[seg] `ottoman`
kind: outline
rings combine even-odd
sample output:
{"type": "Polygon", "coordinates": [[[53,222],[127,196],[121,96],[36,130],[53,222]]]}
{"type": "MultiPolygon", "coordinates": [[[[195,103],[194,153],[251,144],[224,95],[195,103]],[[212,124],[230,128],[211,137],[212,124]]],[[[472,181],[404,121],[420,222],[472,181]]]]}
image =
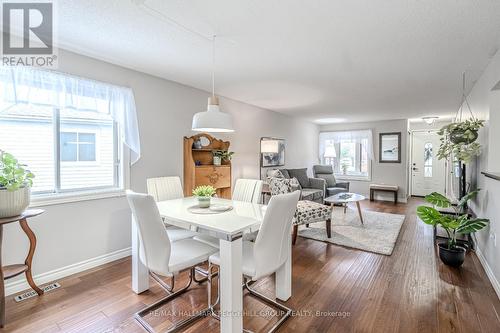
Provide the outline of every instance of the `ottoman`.
{"type": "Polygon", "coordinates": [[[311,223],[325,221],[326,227],[327,237],[330,238],[331,236],[331,221],[332,207],[311,201],[302,200],[298,202],[296,211],[292,221],[293,221],[293,227],[292,244],[295,244],[298,233],[298,225],[307,225],[311,223]]]}

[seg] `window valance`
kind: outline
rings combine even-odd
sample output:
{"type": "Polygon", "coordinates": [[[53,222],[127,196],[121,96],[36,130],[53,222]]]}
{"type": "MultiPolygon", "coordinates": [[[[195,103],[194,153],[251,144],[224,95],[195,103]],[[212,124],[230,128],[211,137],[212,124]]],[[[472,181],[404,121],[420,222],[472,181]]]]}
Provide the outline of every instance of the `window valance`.
{"type": "MultiPolygon", "coordinates": [[[[140,157],[140,141],[134,96],[131,89],[97,81],[56,72],[28,67],[0,67],[0,91],[4,105],[21,103],[46,106],[62,109],[73,109],[81,111],[91,111],[109,114],[118,125],[121,139],[125,145],[131,149],[131,164],[135,163],[140,157]]],[[[4,109],[0,109],[1,113],[4,109]]]]}
{"type": "Polygon", "coordinates": [[[333,141],[334,144],[340,143],[343,140],[362,144],[365,149],[367,153],[368,159],[373,160],[373,137],[372,130],[368,129],[368,130],[341,131],[327,132],[321,132],[319,135],[319,147],[320,161],[322,161],[324,156],[328,149],[327,144],[328,141],[333,141]]]}

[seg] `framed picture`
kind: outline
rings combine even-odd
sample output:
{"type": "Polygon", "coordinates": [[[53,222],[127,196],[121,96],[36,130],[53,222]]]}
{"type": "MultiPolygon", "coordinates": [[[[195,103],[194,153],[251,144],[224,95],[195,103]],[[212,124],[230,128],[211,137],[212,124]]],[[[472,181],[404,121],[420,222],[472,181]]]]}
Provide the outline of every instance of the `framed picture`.
{"type": "Polygon", "coordinates": [[[379,163],[401,163],[401,132],[395,132],[391,133],[379,133],[379,163]]]}
{"type": "Polygon", "coordinates": [[[261,167],[268,167],[285,166],[285,140],[283,139],[272,138],[266,137],[262,137],[260,143],[261,167]]]}

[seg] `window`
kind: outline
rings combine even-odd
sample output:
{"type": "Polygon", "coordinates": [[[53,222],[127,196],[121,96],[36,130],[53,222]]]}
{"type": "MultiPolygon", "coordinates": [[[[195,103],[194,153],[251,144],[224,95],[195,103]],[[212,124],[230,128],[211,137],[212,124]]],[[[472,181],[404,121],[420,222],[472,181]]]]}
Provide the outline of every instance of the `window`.
{"type": "Polygon", "coordinates": [[[35,174],[32,194],[53,194],[83,190],[119,188],[121,183],[120,175],[119,142],[115,123],[108,114],[92,111],[79,111],[67,109],[60,110],[56,108],[19,104],[0,113],[0,148],[13,154],[35,174]]]}
{"type": "Polygon", "coordinates": [[[60,146],[61,156],[61,161],[67,162],[69,161],[73,162],[92,161],[96,161],[96,142],[95,133],[61,132],[60,146]]]}
{"type": "Polygon", "coordinates": [[[427,178],[432,178],[433,176],[433,147],[432,143],[425,143],[424,148],[424,177],[427,178]]]}
{"type": "Polygon", "coordinates": [[[343,132],[326,132],[320,134],[320,157],[323,164],[332,165],[334,172],[338,178],[345,178],[367,180],[371,178],[371,158],[372,154],[371,143],[371,131],[367,130],[363,131],[343,132]]]}

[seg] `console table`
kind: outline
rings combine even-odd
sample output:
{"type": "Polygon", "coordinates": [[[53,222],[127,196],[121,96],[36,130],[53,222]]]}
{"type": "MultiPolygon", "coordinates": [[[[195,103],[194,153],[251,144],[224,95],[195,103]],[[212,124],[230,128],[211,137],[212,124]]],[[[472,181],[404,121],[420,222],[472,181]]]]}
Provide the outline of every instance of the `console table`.
{"type": "Polygon", "coordinates": [[[42,214],[45,210],[37,209],[28,209],[20,215],[12,217],[0,218],[0,328],[3,328],[5,324],[5,299],[4,280],[17,276],[23,273],[25,273],[27,281],[32,288],[36,291],[38,295],[42,295],[43,291],[33,281],[31,269],[31,265],[36,245],[36,239],[35,235],[28,225],[27,219],[42,214]],[[3,226],[15,222],[19,222],[22,229],[27,236],[30,242],[29,252],[25,260],[24,264],[14,264],[6,266],[2,266],[1,261],[1,251],[3,235],[3,226]]]}

